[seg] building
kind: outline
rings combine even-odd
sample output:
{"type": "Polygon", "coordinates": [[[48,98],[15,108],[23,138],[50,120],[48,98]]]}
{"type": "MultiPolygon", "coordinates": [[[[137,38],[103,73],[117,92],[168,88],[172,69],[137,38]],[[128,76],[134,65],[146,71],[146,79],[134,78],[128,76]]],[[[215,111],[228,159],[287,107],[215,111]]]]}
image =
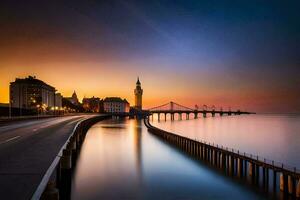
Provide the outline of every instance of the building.
{"type": "Polygon", "coordinates": [[[39,108],[43,111],[49,110],[55,106],[55,88],[49,85],[33,76],[29,76],[29,77],[22,79],[18,78],[13,82],[10,83],[10,101],[12,108],[29,109],[35,109],[39,108]]]}
{"type": "Polygon", "coordinates": [[[71,97],[67,97],[65,98],[73,104],[77,106],[80,105],[76,92],[74,91],[71,97]]]}
{"type": "Polygon", "coordinates": [[[62,100],[63,98],[61,94],[60,93],[56,93],[55,96],[55,110],[61,110],[63,106],[62,105],[62,100]]]}
{"type": "Polygon", "coordinates": [[[86,111],[84,112],[89,112],[98,113],[103,111],[102,106],[103,108],[102,104],[103,106],[103,101],[99,98],[93,96],[92,98],[83,98],[82,102],[84,110],[86,111]]]}
{"type": "Polygon", "coordinates": [[[141,84],[139,80],[139,78],[138,78],[136,83],[136,87],[134,91],[135,97],[135,109],[140,110],[142,110],[142,101],[143,89],[141,88],[141,84]]]}
{"type": "Polygon", "coordinates": [[[108,97],[104,99],[103,104],[104,108],[104,112],[111,113],[128,113],[130,109],[130,106],[127,100],[125,99],[122,100],[120,97],[108,97]]]}

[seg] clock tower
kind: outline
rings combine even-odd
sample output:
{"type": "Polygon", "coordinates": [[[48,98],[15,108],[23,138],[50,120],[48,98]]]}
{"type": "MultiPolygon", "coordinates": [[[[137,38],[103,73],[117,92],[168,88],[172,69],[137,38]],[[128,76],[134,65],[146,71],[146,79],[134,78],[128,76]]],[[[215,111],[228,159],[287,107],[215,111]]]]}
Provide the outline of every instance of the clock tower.
{"type": "Polygon", "coordinates": [[[142,101],[143,89],[141,88],[141,84],[139,80],[139,77],[137,78],[136,87],[134,91],[135,97],[135,108],[138,110],[142,110],[142,101]]]}

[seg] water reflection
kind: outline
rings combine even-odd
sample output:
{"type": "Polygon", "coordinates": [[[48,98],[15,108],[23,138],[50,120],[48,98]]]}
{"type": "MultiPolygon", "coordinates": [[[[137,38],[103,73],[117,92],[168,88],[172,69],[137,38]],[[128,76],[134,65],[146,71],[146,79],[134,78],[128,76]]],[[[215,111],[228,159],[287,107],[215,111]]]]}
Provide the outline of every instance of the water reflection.
{"type": "Polygon", "coordinates": [[[136,161],[136,168],[138,180],[139,185],[142,185],[143,181],[142,180],[142,121],[140,120],[135,120],[136,123],[132,123],[130,124],[134,127],[131,127],[131,130],[133,130],[133,140],[135,153],[136,161]]]}
{"type": "Polygon", "coordinates": [[[153,121],[154,125],[167,130],[195,139],[202,140],[238,150],[249,153],[255,156],[257,155],[295,167],[300,168],[300,159],[299,155],[300,149],[299,145],[300,141],[300,115],[242,115],[240,116],[235,116],[211,117],[188,120],[178,120],[171,122],[170,120],[157,122],[157,115],[153,121]]]}
{"type": "Polygon", "coordinates": [[[264,199],[264,197],[249,189],[217,173],[199,162],[188,157],[183,153],[172,147],[166,144],[154,136],[148,133],[142,121],[132,120],[117,120],[115,119],[101,122],[93,126],[88,132],[80,153],[72,182],[72,187],[71,198],[74,199],[234,199],[264,199]]]}

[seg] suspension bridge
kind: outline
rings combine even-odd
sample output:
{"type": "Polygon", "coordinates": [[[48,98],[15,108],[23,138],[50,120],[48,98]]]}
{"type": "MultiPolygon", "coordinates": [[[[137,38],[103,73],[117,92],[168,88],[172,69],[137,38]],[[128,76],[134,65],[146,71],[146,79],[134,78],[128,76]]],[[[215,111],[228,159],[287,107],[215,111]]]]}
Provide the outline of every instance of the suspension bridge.
{"type": "Polygon", "coordinates": [[[171,101],[165,104],[151,108],[147,110],[151,116],[152,115],[157,114],[158,116],[158,120],[160,120],[160,115],[164,115],[164,119],[166,120],[169,113],[171,120],[175,120],[175,114],[177,114],[180,121],[181,119],[182,121],[182,115],[186,115],[186,119],[189,119],[191,114],[193,114],[194,118],[198,118],[199,113],[200,115],[202,114],[204,118],[210,115],[214,118],[217,114],[221,116],[226,115],[230,116],[231,115],[252,114],[256,114],[254,113],[238,110],[234,111],[229,108],[227,109],[229,110],[223,110],[223,108],[221,108],[217,109],[214,105],[212,106],[203,105],[200,109],[196,104],[194,109],[171,101]]]}

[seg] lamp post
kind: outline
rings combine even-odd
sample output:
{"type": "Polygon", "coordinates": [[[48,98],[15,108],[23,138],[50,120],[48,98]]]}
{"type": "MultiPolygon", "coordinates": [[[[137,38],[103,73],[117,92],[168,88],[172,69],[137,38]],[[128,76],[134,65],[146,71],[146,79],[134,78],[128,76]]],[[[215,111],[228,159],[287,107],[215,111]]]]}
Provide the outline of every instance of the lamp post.
{"type": "Polygon", "coordinates": [[[37,117],[39,117],[39,111],[40,105],[35,106],[37,107],[37,117]]]}

